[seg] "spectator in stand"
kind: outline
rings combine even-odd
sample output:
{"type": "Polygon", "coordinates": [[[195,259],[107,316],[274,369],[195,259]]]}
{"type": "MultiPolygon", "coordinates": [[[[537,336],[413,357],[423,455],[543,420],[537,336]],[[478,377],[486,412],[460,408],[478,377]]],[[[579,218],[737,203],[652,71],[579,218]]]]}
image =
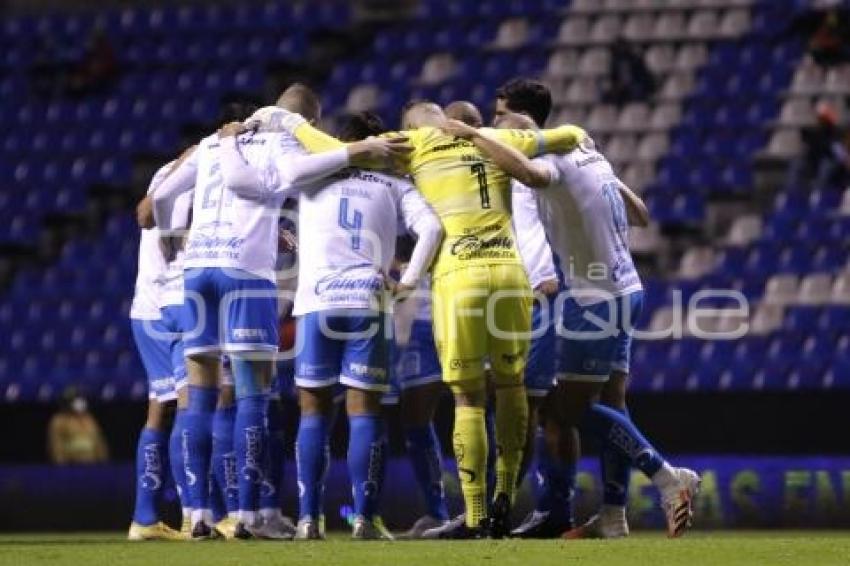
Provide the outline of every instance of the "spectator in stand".
{"type": "Polygon", "coordinates": [[[85,52],[75,71],[70,77],[69,94],[81,95],[99,92],[109,86],[118,73],[118,62],[110,39],[102,29],[96,28],[92,32],[85,52]]]}
{"type": "Polygon", "coordinates": [[[810,41],[809,50],[813,58],[818,64],[826,66],[839,64],[850,60],[850,43],[848,39],[850,32],[850,26],[848,22],[847,12],[836,9],[831,9],[823,15],[819,24],[810,41]]]}
{"type": "Polygon", "coordinates": [[[602,100],[607,103],[620,106],[633,101],[643,101],[649,98],[655,91],[657,86],[655,78],[645,62],[642,53],[634,46],[630,44],[623,38],[619,38],[611,48],[611,56],[608,80],[601,86],[602,100]]]}
{"type": "Polygon", "coordinates": [[[50,461],[56,465],[104,463],[108,460],[108,448],[101,429],[96,420],[88,410],[87,401],[70,388],[66,393],[60,411],[51,418],[48,431],[48,448],[50,461]]]}
{"type": "Polygon", "coordinates": [[[804,147],[801,155],[790,163],[787,190],[796,190],[800,188],[812,190],[819,190],[831,188],[844,188],[850,181],[850,151],[848,151],[847,134],[839,125],[839,120],[836,110],[830,104],[821,102],[817,105],[815,111],[817,122],[815,126],[803,129],[801,135],[804,147]]]}

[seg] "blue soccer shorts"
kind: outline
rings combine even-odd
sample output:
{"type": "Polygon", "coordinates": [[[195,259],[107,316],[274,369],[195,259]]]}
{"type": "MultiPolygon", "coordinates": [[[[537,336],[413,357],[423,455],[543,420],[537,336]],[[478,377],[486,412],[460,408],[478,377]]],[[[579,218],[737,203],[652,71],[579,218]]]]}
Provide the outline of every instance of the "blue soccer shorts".
{"type": "Polygon", "coordinates": [[[343,309],[312,312],[298,317],[296,335],[296,346],[295,383],[300,388],[320,388],[340,384],[362,390],[386,393],[390,388],[389,363],[389,336],[386,331],[387,314],[365,309],[343,309]]]}
{"type": "Polygon", "coordinates": [[[556,314],[554,309],[555,301],[551,297],[542,300],[538,297],[534,302],[532,312],[532,335],[528,359],[525,370],[525,380],[526,394],[530,397],[545,397],[553,386],[556,372],[556,339],[555,326],[556,314]]]}
{"type": "Polygon", "coordinates": [[[177,348],[176,344],[181,342],[179,334],[170,333],[161,319],[149,320],[131,319],[131,329],[137,349],[147,375],[149,399],[162,402],[171,401],[177,398],[174,367],[172,353],[177,348]]]}
{"type": "Polygon", "coordinates": [[[565,381],[606,382],[613,370],[628,371],[630,355],[633,327],[641,312],[643,303],[643,291],[639,291],[622,296],[613,297],[609,300],[584,306],[579,305],[571,297],[564,302],[562,324],[556,328],[558,357],[557,379],[565,381]]]}
{"type": "Polygon", "coordinates": [[[200,268],[185,270],[186,320],[187,325],[184,337],[185,355],[251,352],[276,352],[278,347],[277,302],[277,288],[273,282],[240,270],[225,268],[200,268]]]}

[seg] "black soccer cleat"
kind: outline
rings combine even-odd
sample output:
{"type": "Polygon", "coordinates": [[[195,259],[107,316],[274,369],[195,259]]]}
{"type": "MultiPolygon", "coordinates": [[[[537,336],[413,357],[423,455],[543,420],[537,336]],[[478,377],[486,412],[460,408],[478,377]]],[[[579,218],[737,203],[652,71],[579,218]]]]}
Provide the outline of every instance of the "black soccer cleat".
{"type": "Polygon", "coordinates": [[[510,536],[510,517],[511,507],[510,500],[507,494],[499,492],[496,496],[491,507],[490,517],[485,520],[487,534],[489,538],[498,539],[504,538],[510,536]]]}
{"type": "Polygon", "coordinates": [[[203,521],[200,521],[194,525],[191,532],[191,540],[201,541],[202,540],[212,540],[222,538],[222,535],[215,528],[208,525],[203,521]]]}
{"type": "Polygon", "coordinates": [[[236,525],[234,532],[234,538],[241,540],[251,540],[255,538],[254,534],[248,530],[244,523],[240,521],[236,525]]]}

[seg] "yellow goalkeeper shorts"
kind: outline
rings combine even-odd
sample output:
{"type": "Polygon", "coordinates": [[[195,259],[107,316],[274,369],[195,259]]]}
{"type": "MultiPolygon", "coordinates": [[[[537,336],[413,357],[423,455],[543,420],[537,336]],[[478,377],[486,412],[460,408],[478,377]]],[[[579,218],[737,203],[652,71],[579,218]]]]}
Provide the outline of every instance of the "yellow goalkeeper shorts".
{"type": "Polygon", "coordinates": [[[484,386],[484,362],[489,359],[495,380],[512,382],[499,385],[512,385],[513,380],[520,384],[529,348],[531,329],[532,293],[524,268],[520,265],[472,266],[451,271],[435,278],[432,289],[434,334],[443,374],[443,379],[447,384],[474,390],[484,386]]]}

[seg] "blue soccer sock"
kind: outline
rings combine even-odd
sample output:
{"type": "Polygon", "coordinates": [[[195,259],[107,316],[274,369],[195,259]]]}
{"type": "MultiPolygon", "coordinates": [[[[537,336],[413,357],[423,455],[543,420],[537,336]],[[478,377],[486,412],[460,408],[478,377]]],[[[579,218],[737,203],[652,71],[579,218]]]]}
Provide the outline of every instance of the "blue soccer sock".
{"type": "Polygon", "coordinates": [[[439,444],[433,424],[419,427],[408,428],[406,433],[408,457],[412,466],[415,477],[426,504],[428,515],[441,520],[449,519],[442,480],[442,463],[439,444]]]}
{"type": "Polygon", "coordinates": [[[159,520],[159,506],[161,502],[166,473],[166,437],[165,432],[145,427],[141,432],[137,445],[136,464],[136,494],[133,521],[142,525],[152,525],[159,520]]]}
{"type": "Polygon", "coordinates": [[[284,458],[283,423],[283,416],[280,403],[276,400],[268,404],[267,419],[266,456],[264,464],[264,479],[260,494],[260,511],[271,510],[280,511],[282,503],[281,499],[284,458]]]}
{"type": "Polygon", "coordinates": [[[495,403],[488,401],[485,413],[485,425],[488,450],[486,464],[486,501],[488,506],[492,503],[495,496],[497,477],[496,465],[498,460],[495,417],[495,403]]]}
{"type": "Polygon", "coordinates": [[[228,516],[223,490],[219,489],[214,473],[210,476],[209,483],[209,487],[210,493],[209,497],[212,519],[216,524],[228,516]]]}
{"type": "Polygon", "coordinates": [[[239,478],[239,504],[240,520],[248,524],[253,524],[257,521],[256,513],[259,508],[259,494],[263,479],[263,467],[265,455],[265,425],[266,411],[268,399],[266,394],[256,394],[237,399],[237,406],[234,430],[234,447],[239,478]]]}
{"type": "Polygon", "coordinates": [[[209,482],[212,445],[212,426],[213,416],[218,398],[218,389],[190,385],[188,392],[188,405],[185,418],[185,440],[186,444],[185,463],[185,472],[191,504],[193,511],[192,522],[196,523],[206,518],[205,513],[209,511],[209,482]]]}
{"type": "Polygon", "coordinates": [[[299,518],[309,517],[316,521],[322,513],[322,496],[324,477],[329,461],[329,437],[330,419],[318,414],[307,415],[301,414],[296,441],[297,480],[299,487],[299,518]]]}
{"type": "Polygon", "coordinates": [[[599,438],[603,445],[625,458],[635,467],[651,478],[661,469],[665,461],[649,442],[645,438],[630,419],[622,413],[600,404],[593,404],[583,416],[582,425],[599,438]]]}
{"type": "Polygon", "coordinates": [[[386,467],[386,439],[384,435],[384,422],[382,417],[377,415],[355,415],[349,417],[349,428],[348,465],[352,486],[355,514],[371,519],[377,514],[386,467]]]}
{"type": "Polygon", "coordinates": [[[573,499],[577,474],[576,464],[562,462],[558,456],[550,454],[543,429],[538,427],[534,440],[537,468],[537,497],[536,510],[543,512],[548,512],[566,522],[571,522],[573,518],[573,499]]]}
{"type": "Polygon", "coordinates": [[[172,475],[176,484],[181,506],[183,510],[184,514],[191,508],[188,486],[186,482],[184,452],[184,439],[186,410],[178,408],[176,411],[174,421],[169,439],[169,461],[172,475]]]}
{"type": "MultiPolygon", "coordinates": [[[[628,497],[631,469],[630,459],[613,447],[610,439],[605,439],[602,444],[599,456],[600,462],[600,468],[603,484],[603,504],[621,507],[625,507],[628,497]]],[[[622,413],[628,418],[628,411],[624,409],[622,413]]]]}
{"type": "Polygon", "coordinates": [[[215,412],[212,431],[213,439],[212,453],[213,489],[218,492],[228,514],[237,513],[239,506],[239,491],[233,437],[236,412],[236,406],[218,408],[215,412]]]}

